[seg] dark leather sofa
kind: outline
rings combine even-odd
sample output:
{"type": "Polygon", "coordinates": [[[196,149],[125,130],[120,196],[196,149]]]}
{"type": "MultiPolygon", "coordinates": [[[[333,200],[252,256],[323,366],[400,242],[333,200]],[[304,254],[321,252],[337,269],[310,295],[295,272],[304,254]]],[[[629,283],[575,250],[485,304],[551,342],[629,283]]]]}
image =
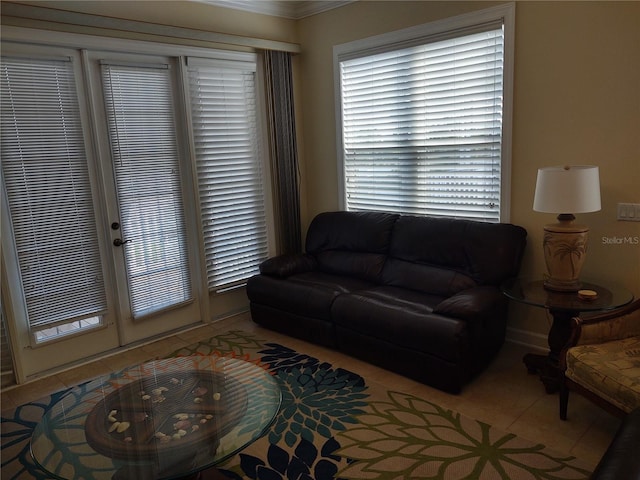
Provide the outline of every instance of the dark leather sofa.
{"type": "Polygon", "coordinates": [[[591,476],[591,480],[640,480],[640,431],[640,409],[635,409],[624,417],[622,422],[611,443],[591,476]]]}
{"type": "Polygon", "coordinates": [[[493,358],[504,342],[507,313],[507,300],[498,287],[502,281],[518,273],[526,241],[526,230],[515,225],[373,212],[326,212],[315,217],[309,227],[306,239],[306,253],[274,257],[267,260],[260,266],[260,274],[248,279],[247,290],[252,318],[257,323],[271,329],[335,349],[443,390],[456,393],[493,358]]]}

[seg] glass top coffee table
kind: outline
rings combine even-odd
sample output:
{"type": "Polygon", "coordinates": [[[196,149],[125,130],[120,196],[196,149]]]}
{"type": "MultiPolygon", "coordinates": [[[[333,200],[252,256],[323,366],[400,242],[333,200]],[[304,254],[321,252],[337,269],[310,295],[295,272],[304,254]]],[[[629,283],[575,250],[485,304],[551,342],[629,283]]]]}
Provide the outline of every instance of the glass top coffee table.
{"type": "Polygon", "coordinates": [[[278,412],[281,400],[280,388],[271,374],[256,364],[233,358],[209,356],[191,356],[166,359],[143,364],[84,384],[73,389],[47,412],[34,430],[31,442],[31,453],[36,463],[55,478],[67,480],[77,479],[154,480],[181,478],[218,478],[214,466],[225,460],[264,434],[278,412]]]}

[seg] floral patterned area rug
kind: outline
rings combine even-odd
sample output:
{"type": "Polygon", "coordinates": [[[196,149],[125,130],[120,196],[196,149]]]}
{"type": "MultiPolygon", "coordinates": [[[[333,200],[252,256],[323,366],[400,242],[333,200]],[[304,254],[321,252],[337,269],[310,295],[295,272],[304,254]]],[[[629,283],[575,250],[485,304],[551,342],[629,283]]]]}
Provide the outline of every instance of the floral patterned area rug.
{"type": "MultiPolygon", "coordinates": [[[[528,441],[457,413],[427,399],[394,391],[383,391],[356,373],[342,369],[282,345],[261,340],[254,334],[241,331],[230,331],[174,352],[173,356],[209,355],[241,358],[263,366],[274,376],[282,389],[282,402],[279,412],[265,435],[217,467],[227,478],[266,480],[289,479],[311,480],[346,479],[388,480],[395,479],[489,479],[528,480],[587,479],[590,473],[576,458],[559,454],[538,443],[528,441]]],[[[2,413],[2,479],[50,479],[34,463],[28,450],[31,434],[44,413],[67,394],[67,390],[2,413]]]]}

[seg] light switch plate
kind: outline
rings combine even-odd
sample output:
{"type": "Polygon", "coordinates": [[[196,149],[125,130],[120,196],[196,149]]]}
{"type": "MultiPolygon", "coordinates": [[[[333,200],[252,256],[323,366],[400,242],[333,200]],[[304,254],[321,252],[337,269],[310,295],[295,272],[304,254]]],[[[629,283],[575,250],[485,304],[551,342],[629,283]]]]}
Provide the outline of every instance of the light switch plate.
{"type": "Polygon", "coordinates": [[[640,204],[634,203],[617,203],[617,220],[624,221],[640,221],[640,204]]]}

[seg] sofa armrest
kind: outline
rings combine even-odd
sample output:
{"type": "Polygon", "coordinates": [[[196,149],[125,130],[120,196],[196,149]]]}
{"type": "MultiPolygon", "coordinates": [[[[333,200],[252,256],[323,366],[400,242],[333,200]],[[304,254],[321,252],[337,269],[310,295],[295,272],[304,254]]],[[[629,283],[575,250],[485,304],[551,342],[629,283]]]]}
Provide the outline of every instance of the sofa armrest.
{"type": "Polygon", "coordinates": [[[260,273],[265,275],[281,277],[287,277],[292,275],[311,271],[316,269],[317,263],[314,257],[308,254],[285,254],[273,257],[266,260],[260,264],[260,273]]]}
{"type": "Polygon", "coordinates": [[[464,320],[470,320],[482,315],[483,312],[494,311],[495,307],[505,301],[505,298],[498,288],[491,286],[479,286],[464,290],[444,300],[436,306],[433,312],[439,314],[464,320]]]}

